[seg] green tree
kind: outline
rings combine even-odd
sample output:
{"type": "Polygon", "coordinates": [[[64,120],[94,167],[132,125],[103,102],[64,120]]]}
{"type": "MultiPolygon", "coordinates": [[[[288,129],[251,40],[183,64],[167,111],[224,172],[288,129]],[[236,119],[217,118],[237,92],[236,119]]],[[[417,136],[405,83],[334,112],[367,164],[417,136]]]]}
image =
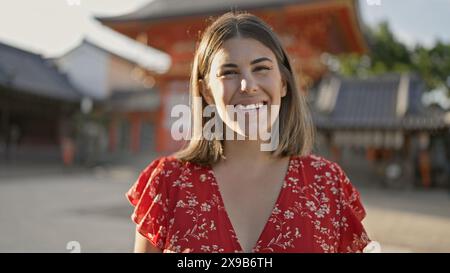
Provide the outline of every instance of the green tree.
{"type": "Polygon", "coordinates": [[[450,62],[450,44],[445,44],[439,41],[432,47],[428,48],[418,45],[414,48],[410,49],[396,38],[394,34],[391,30],[387,22],[383,22],[373,29],[368,27],[365,31],[369,48],[368,55],[348,54],[337,56],[336,58],[339,63],[338,73],[348,76],[365,77],[373,75],[377,75],[389,72],[417,72],[424,80],[428,89],[443,87],[449,90],[450,62]]]}
{"type": "Polygon", "coordinates": [[[413,66],[415,71],[416,71],[423,77],[427,84],[430,89],[432,89],[444,86],[448,89],[449,88],[449,84],[448,80],[450,76],[450,44],[445,44],[439,41],[430,49],[425,48],[422,46],[416,46],[412,54],[413,66]]]}

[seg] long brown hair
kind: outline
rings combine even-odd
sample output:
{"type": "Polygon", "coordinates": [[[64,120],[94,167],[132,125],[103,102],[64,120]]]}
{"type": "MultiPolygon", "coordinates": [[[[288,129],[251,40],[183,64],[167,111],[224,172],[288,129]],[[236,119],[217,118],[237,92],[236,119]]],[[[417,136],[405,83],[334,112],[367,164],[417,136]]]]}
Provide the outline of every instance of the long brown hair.
{"type": "Polygon", "coordinates": [[[190,81],[190,94],[193,125],[193,136],[186,147],[174,155],[180,160],[194,162],[200,164],[214,164],[223,157],[223,142],[219,140],[208,140],[201,136],[200,131],[208,120],[201,115],[207,104],[201,93],[201,80],[205,80],[210,69],[211,63],[215,54],[226,40],[236,37],[251,38],[260,42],[271,50],[276,57],[282,78],[286,82],[287,94],[281,100],[279,116],[279,143],[277,148],[271,152],[273,156],[280,157],[295,155],[305,155],[311,152],[314,136],[314,128],[305,96],[298,91],[293,71],[288,57],[278,38],[269,25],[258,17],[248,13],[235,11],[226,13],[218,18],[203,32],[195,54],[190,81]],[[201,99],[201,104],[192,103],[194,98],[201,99]]]}

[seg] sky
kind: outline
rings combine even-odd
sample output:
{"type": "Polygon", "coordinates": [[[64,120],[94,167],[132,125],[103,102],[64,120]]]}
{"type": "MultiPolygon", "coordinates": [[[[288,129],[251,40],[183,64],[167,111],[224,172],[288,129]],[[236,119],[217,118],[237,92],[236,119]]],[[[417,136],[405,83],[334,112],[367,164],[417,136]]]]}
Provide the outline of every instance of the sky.
{"type": "Polygon", "coordinates": [[[394,33],[398,39],[405,43],[410,47],[420,44],[428,47],[433,45],[437,39],[450,44],[450,0],[359,0],[360,8],[363,21],[367,24],[371,26],[375,25],[382,21],[388,21],[394,33]]]}
{"type": "Polygon", "coordinates": [[[118,15],[129,12],[150,1],[148,0],[0,0],[0,42],[2,42],[41,54],[47,57],[56,57],[63,54],[75,46],[85,37],[87,37],[94,41],[98,41],[107,43],[114,40],[115,32],[100,24],[93,16],[111,16],[118,15]]]}
{"type": "MultiPolygon", "coordinates": [[[[95,15],[112,16],[127,13],[152,0],[41,0],[37,1],[23,0],[0,0],[0,41],[15,46],[41,54],[47,57],[57,57],[74,47],[85,35],[93,40],[107,43],[113,40],[114,32],[103,26],[91,17],[95,15]]],[[[390,24],[392,29],[399,39],[411,47],[419,43],[429,47],[438,39],[450,43],[450,0],[359,0],[359,4],[363,22],[369,25],[373,25],[386,19],[390,24]]]]}

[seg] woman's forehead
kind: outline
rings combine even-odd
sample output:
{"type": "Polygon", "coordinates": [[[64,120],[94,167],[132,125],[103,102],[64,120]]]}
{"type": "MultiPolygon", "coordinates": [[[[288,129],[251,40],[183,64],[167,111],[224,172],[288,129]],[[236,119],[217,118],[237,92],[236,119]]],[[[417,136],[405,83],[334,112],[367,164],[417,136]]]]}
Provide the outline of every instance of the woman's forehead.
{"type": "Polygon", "coordinates": [[[213,59],[213,63],[217,65],[221,65],[227,63],[246,63],[250,64],[253,60],[265,57],[275,62],[275,56],[271,49],[270,49],[263,44],[257,40],[250,38],[233,38],[225,41],[215,54],[213,59]]]}

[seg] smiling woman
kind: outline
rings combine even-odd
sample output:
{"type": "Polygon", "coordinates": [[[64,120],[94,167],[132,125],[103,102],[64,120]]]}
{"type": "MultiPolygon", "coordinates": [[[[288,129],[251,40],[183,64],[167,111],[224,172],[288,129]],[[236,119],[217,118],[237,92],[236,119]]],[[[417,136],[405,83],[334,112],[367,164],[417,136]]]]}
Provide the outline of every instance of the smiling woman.
{"type": "Polygon", "coordinates": [[[337,164],[312,154],[313,128],[305,98],[298,92],[290,62],[278,38],[268,25],[259,18],[248,13],[227,13],[220,17],[206,29],[201,39],[194,59],[191,80],[191,101],[201,101],[192,105],[194,136],[186,148],[172,156],[162,157],[154,161],[142,172],[134,185],[127,193],[128,200],[136,207],[132,217],[137,226],[135,251],[158,252],[361,252],[370,242],[361,222],[366,215],[358,194],[343,171],[337,164]],[[242,136],[241,140],[226,137],[211,139],[202,137],[202,128],[213,119],[219,120],[235,133],[242,136]],[[264,152],[259,145],[266,140],[249,138],[247,128],[262,126],[280,139],[276,148],[264,152]],[[234,119],[234,113],[261,118],[267,109],[267,121],[257,124],[250,119],[241,122],[234,119]],[[218,115],[208,118],[201,114],[206,107],[215,107],[218,115]]]}

